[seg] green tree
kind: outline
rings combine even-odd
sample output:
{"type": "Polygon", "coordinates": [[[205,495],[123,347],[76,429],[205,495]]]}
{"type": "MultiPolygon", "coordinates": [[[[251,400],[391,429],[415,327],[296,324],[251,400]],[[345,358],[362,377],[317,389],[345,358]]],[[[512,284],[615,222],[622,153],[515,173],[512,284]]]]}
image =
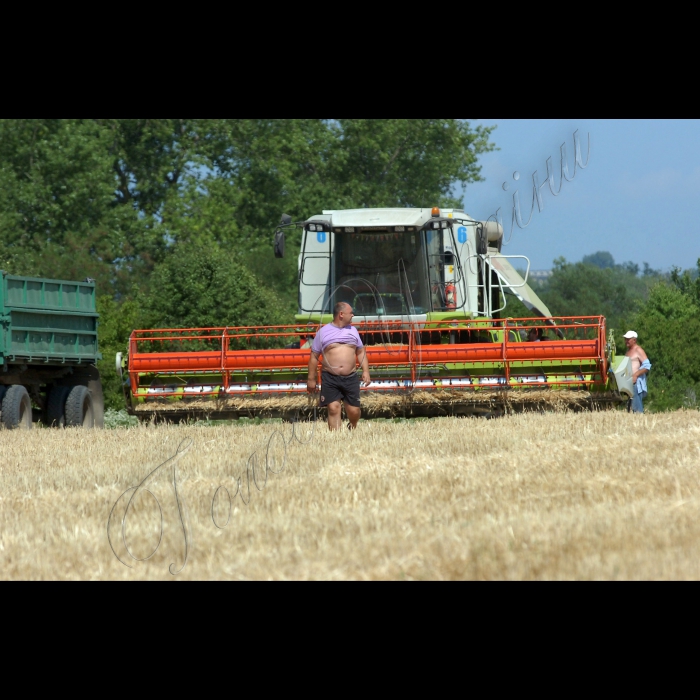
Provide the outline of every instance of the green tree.
{"type": "Polygon", "coordinates": [[[129,300],[119,303],[110,296],[104,295],[97,298],[97,310],[100,315],[98,330],[98,342],[99,350],[103,357],[102,361],[98,362],[98,367],[102,381],[105,401],[105,408],[111,408],[117,410],[123,409],[125,404],[122,386],[122,380],[117,373],[115,359],[118,352],[126,354],[128,347],[128,340],[133,330],[138,328],[140,313],[137,301],[129,300]]]}
{"type": "Polygon", "coordinates": [[[8,269],[21,274],[78,279],[94,277],[101,293],[115,293],[115,282],[122,278],[124,288],[130,285],[124,278],[135,271],[133,260],[138,259],[148,222],[135,207],[119,206],[113,135],[107,125],[98,119],[0,120],[0,245],[4,249],[8,269]]]}
{"type": "Polygon", "coordinates": [[[465,184],[480,180],[478,156],[495,148],[489,139],[492,128],[478,127],[473,130],[465,120],[380,119],[366,120],[321,120],[280,119],[276,120],[210,120],[208,137],[202,151],[207,167],[207,176],[198,184],[221,203],[229,205],[233,222],[224,234],[246,238],[255,246],[262,232],[267,235],[283,210],[301,220],[324,209],[370,207],[434,206],[438,204],[457,204],[450,193],[457,182],[465,184]]]}
{"type": "Polygon", "coordinates": [[[198,186],[207,160],[203,153],[208,136],[217,120],[175,119],[113,119],[109,120],[96,120],[110,135],[109,151],[114,182],[114,208],[136,212],[139,225],[123,229],[128,260],[142,260],[147,267],[163,260],[174,241],[180,240],[181,219],[192,198],[201,196],[198,186]]]}
{"type": "Polygon", "coordinates": [[[148,293],[142,297],[139,321],[142,328],[186,328],[229,327],[282,324],[289,321],[281,301],[272,291],[261,284],[259,280],[224,249],[218,246],[194,242],[179,244],[165,260],[156,266],[152,275],[148,293]]]}
{"type": "Polygon", "coordinates": [[[181,229],[178,237],[191,240],[210,236],[223,245],[236,247],[245,262],[257,275],[274,286],[291,311],[297,304],[297,253],[300,243],[300,233],[293,230],[288,238],[288,257],[282,261],[270,258],[270,236],[283,211],[299,221],[325,210],[339,208],[424,206],[456,204],[450,193],[457,182],[464,184],[480,180],[479,155],[495,148],[488,140],[492,129],[481,127],[473,129],[463,120],[289,120],[218,120],[212,127],[205,153],[208,173],[189,197],[182,200],[181,229]]]}
{"type": "Polygon", "coordinates": [[[700,259],[698,259],[696,270],[687,270],[683,273],[677,268],[673,269],[670,276],[671,282],[681,293],[687,296],[700,308],[700,259]]]}
{"type": "Polygon", "coordinates": [[[208,127],[208,120],[105,120],[81,119],[26,120],[0,120],[0,241],[7,267],[17,273],[42,276],[97,279],[100,293],[126,293],[134,284],[146,279],[154,264],[165,257],[180,224],[167,216],[179,212],[178,200],[191,190],[199,176],[198,165],[201,161],[196,145],[208,127]]]}
{"type": "Polygon", "coordinates": [[[101,276],[119,254],[120,237],[118,232],[122,215],[111,207],[114,195],[114,183],[104,130],[93,120],[0,120],[0,242],[10,271],[39,276],[57,276],[64,258],[75,260],[76,249],[80,250],[78,257],[87,262],[77,278],[101,276]]]}
{"type": "Polygon", "coordinates": [[[603,269],[613,269],[615,265],[614,257],[608,251],[600,251],[591,255],[584,256],[582,260],[582,264],[591,265],[603,269]]]}
{"type": "Polygon", "coordinates": [[[336,122],[337,139],[332,152],[329,168],[334,184],[343,197],[342,205],[350,207],[422,207],[459,205],[452,194],[455,183],[467,184],[481,180],[478,156],[495,148],[489,141],[491,129],[482,127],[473,128],[465,120],[445,119],[341,119],[336,122]]]}
{"type": "Polygon", "coordinates": [[[678,278],[671,283],[660,283],[652,289],[649,299],[635,318],[635,329],[639,334],[639,341],[647,353],[653,366],[650,378],[649,409],[654,410],[664,410],[680,408],[685,405],[697,405],[697,400],[700,396],[700,324],[700,297],[696,296],[697,290],[692,287],[688,289],[678,278]]]}
{"type": "Polygon", "coordinates": [[[565,259],[561,258],[555,261],[553,273],[549,280],[536,291],[555,316],[600,315],[606,317],[608,328],[615,328],[618,342],[623,347],[622,336],[635,314],[646,299],[647,289],[642,280],[619,266],[612,268],[603,268],[583,263],[568,263],[565,259]]]}

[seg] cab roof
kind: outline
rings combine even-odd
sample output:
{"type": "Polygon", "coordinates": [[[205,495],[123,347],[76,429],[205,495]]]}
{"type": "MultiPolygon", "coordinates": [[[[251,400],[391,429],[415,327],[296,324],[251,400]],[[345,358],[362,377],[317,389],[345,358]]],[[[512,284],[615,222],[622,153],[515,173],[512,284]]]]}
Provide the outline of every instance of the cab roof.
{"type": "MultiPolygon", "coordinates": [[[[364,208],[351,210],[328,210],[319,215],[310,218],[308,222],[321,221],[329,222],[333,227],[355,227],[360,228],[405,226],[421,228],[433,218],[432,208],[393,208],[371,209],[364,208]]],[[[441,217],[451,218],[455,214],[465,215],[461,210],[447,209],[441,209],[441,217]]]]}

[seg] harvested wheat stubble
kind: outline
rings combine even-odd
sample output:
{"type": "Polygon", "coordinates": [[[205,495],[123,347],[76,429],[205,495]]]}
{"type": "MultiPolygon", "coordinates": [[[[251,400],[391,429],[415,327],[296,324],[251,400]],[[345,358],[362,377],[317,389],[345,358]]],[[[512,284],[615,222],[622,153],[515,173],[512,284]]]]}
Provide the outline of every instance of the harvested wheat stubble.
{"type": "MultiPolygon", "coordinates": [[[[511,412],[532,409],[558,411],[580,408],[603,408],[613,406],[618,399],[612,393],[598,394],[582,391],[538,389],[532,390],[466,392],[445,390],[436,391],[386,392],[367,392],[362,394],[362,409],[366,416],[394,416],[430,413],[430,408],[447,413],[454,409],[511,412]]],[[[317,399],[312,399],[306,395],[260,395],[244,397],[206,400],[198,399],[171,402],[156,400],[137,405],[134,411],[138,414],[161,414],[165,416],[170,413],[223,413],[227,411],[243,414],[279,414],[308,411],[317,405],[317,399]]]]}
{"type": "MultiPolygon", "coordinates": [[[[4,579],[172,579],[167,566],[183,562],[182,535],[168,472],[160,472],[149,488],[162,504],[165,526],[162,546],[149,562],[126,568],[112,554],[106,536],[107,518],[116,499],[174,452],[183,439],[192,438],[195,444],[178,465],[178,492],[189,514],[191,551],[180,579],[436,579],[700,579],[700,412],[684,412],[638,416],[620,412],[513,414],[495,422],[456,417],[404,423],[363,421],[356,432],[330,433],[320,422],[310,443],[289,445],[285,470],[270,476],[263,492],[252,486],[249,505],[233,502],[229,527],[221,531],[212,524],[212,500],[220,485],[233,494],[253,451],[262,456],[275,429],[290,438],[292,425],[142,426],[108,431],[66,430],[24,432],[0,431],[0,571],[4,579]]],[[[136,556],[146,557],[158,541],[158,511],[146,493],[137,506],[126,537],[136,556]]],[[[213,508],[221,525],[228,512],[223,490],[213,508]]],[[[306,440],[310,426],[294,426],[306,440]]]]}

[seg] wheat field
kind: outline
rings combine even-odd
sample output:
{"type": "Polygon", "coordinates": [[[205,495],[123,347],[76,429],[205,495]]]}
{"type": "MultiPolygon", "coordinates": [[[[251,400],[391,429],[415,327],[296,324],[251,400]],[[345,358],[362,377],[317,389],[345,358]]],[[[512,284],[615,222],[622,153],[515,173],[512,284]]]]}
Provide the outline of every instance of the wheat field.
{"type": "Polygon", "coordinates": [[[0,433],[0,578],[43,580],[192,580],[559,580],[700,579],[700,412],[685,412],[639,416],[617,412],[514,415],[495,420],[447,418],[410,422],[364,421],[356,432],[329,433],[324,425],[295,427],[288,424],[204,426],[145,426],[96,432],[79,429],[0,433]],[[246,473],[257,458],[257,488],[252,477],[248,497],[246,473]],[[137,486],[161,464],[139,491],[122,492],[137,486]],[[240,477],[247,506],[235,491],[240,477]],[[269,468],[265,487],[265,453],[269,468]]]}

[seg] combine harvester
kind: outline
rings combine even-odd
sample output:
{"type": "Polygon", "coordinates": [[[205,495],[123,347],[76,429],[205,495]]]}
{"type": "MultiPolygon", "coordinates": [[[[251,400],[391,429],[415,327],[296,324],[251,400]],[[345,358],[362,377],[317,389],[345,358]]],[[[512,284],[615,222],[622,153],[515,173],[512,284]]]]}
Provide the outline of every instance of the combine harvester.
{"type": "Polygon", "coordinates": [[[500,415],[507,412],[562,407],[594,409],[626,402],[633,392],[628,358],[616,357],[613,339],[607,336],[604,317],[554,318],[527,283],[530,265],[527,257],[502,255],[503,229],[496,223],[474,221],[462,211],[433,209],[369,209],[327,212],[297,224],[285,215],[275,235],[275,257],[284,257],[285,231],[294,226],[303,229],[299,266],[299,311],[294,325],[271,327],[135,330],[130,338],[127,358],[117,355],[117,368],[124,378],[129,411],[143,420],[162,418],[175,421],[200,417],[215,419],[261,416],[290,417],[307,414],[316,402],[305,392],[311,341],[322,325],[332,320],[331,310],[339,300],[353,305],[356,325],[366,347],[373,383],[362,391],[364,416],[500,415]],[[518,298],[531,312],[531,318],[508,318],[507,298],[518,298]]]}

